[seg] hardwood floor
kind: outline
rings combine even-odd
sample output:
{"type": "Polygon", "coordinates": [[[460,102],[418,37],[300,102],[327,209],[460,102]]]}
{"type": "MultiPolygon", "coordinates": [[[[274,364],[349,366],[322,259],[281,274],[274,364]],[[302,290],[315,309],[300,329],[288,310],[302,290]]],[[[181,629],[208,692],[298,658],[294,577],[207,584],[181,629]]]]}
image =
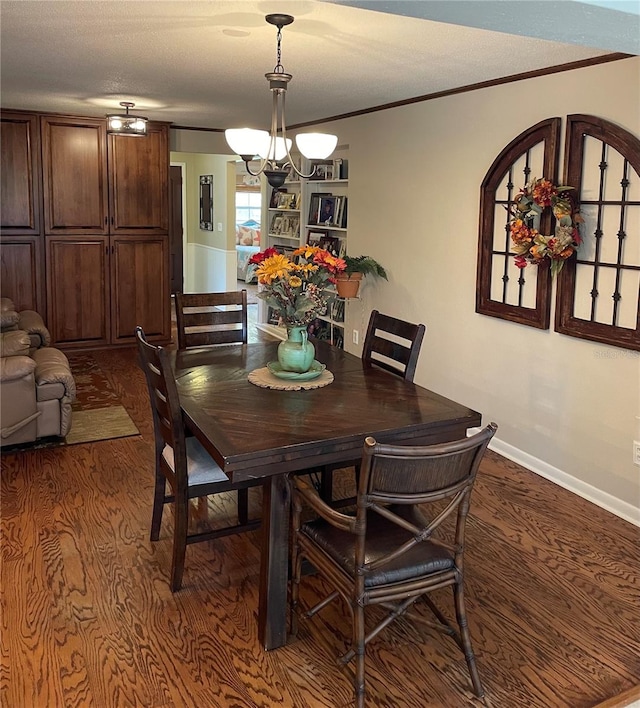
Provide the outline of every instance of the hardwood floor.
{"type": "MultiPolygon", "coordinates": [[[[1,480],[2,528],[2,637],[0,705],[10,707],[97,706],[253,708],[334,708],[352,705],[352,688],[345,672],[335,664],[349,627],[344,608],[335,602],[310,621],[301,621],[298,639],[277,651],[265,652],[258,645],[256,621],[260,531],[188,547],[183,589],[173,596],[169,589],[171,515],[166,513],[160,541],[149,542],[153,470],[152,425],[144,381],[132,350],[95,351],[95,357],[142,434],[135,437],[3,456],[1,480]]],[[[482,465],[471,506],[466,573],[469,624],[488,701],[493,708],[591,708],[625,692],[633,701],[640,674],[640,569],[639,529],[491,452],[482,465]]],[[[399,621],[373,640],[367,649],[368,706],[407,708],[476,706],[463,657],[450,638],[399,621]]],[[[233,502],[197,506],[196,520],[233,513],[233,502]]],[[[302,585],[302,601],[309,603],[321,594],[320,580],[309,576],[302,585]]],[[[250,491],[252,511],[260,513],[260,489],[250,491]]],[[[439,603],[450,613],[449,594],[439,603]]]]}

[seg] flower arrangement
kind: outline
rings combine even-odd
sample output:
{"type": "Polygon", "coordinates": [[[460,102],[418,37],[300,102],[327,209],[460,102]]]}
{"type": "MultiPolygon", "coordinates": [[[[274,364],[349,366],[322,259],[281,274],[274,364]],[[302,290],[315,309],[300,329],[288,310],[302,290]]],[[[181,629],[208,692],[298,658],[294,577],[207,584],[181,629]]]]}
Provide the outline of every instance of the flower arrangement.
{"type": "Polygon", "coordinates": [[[581,244],[578,225],[582,220],[577,210],[572,193],[573,187],[567,186],[555,186],[546,178],[531,180],[517,195],[509,212],[512,218],[509,223],[510,235],[514,245],[515,265],[519,268],[525,268],[529,262],[537,266],[546,258],[550,259],[552,276],[560,272],[565,262],[581,244]],[[540,234],[537,229],[531,226],[532,217],[540,216],[547,207],[550,207],[556,220],[555,234],[551,235],[540,234]]]}
{"type": "Polygon", "coordinates": [[[259,283],[264,286],[258,294],[278,315],[281,321],[288,327],[306,326],[319,315],[326,314],[328,303],[332,296],[327,290],[327,286],[335,283],[337,274],[343,271],[346,266],[345,261],[334,256],[324,249],[308,245],[296,249],[290,258],[280,253],[273,247],[253,255],[249,262],[257,265],[256,274],[259,283]]]}

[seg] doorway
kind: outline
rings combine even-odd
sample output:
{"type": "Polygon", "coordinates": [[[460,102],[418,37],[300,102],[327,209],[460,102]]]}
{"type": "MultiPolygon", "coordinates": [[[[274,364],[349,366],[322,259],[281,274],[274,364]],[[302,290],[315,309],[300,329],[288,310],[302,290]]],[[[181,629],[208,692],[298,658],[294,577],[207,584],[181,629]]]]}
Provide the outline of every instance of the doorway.
{"type": "Polygon", "coordinates": [[[169,239],[170,261],[170,281],[171,293],[183,292],[184,286],[184,238],[185,232],[183,220],[183,170],[181,164],[171,164],[170,169],[170,204],[169,239]]]}

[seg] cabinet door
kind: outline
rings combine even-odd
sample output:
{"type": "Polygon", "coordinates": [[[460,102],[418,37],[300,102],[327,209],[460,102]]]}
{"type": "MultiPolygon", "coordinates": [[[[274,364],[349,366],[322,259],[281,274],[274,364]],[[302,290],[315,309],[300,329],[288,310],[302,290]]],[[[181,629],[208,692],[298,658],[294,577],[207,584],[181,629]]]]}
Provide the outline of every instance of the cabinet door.
{"type": "Polygon", "coordinates": [[[0,183],[1,227],[4,234],[39,234],[41,205],[40,192],[40,143],[36,115],[7,112],[2,112],[1,119],[0,141],[1,145],[0,173],[2,177],[0,183]]]}
{"type": "Polygon", "coordinates": [[[168,230],[169,164],[168,125],[149,123],[147,136],[141,137],[109,135],[109,154],[111,233],[165,234],[168,230]]]}
{"type": "Polygon", "coordinates": [[[47,280],[48,324],[54,343],[80,347],[90,345],[103,345],[108,343],[110,319],[109,256],[108,237],[89,236],[82,238],[70,236],[49,236],[47,240],[47,280]]]}
{"type": "Polygon", "coordinates": [[[135,327],[141,325],[149,339],[162,340],[170,340],[170,300],[169,277],[168,236],[151,237],[134,235],[126,236],[112,236],[112,266],[111,270],[112,310],[112,343],[135,342],[135,327]]]}
{"type": "Polygon", "coordinates": [[[41,120],[41,133],[43,156],[44,212],[45,234],[63,233],[68,234],[108,234],[107,203],[106,121],[97,119],[43,116],[41,120]]]}
{"type": "Polygon", "coordinates": [[[45,319],[45,299],[44,294],[45,278],[43,244],[41,236],[33,235],[23,235],[7,236],[3,235],[0,241],[0,271],[1,295],[12,299],[18,311],[23,310],[37,310],[45,319]]]}

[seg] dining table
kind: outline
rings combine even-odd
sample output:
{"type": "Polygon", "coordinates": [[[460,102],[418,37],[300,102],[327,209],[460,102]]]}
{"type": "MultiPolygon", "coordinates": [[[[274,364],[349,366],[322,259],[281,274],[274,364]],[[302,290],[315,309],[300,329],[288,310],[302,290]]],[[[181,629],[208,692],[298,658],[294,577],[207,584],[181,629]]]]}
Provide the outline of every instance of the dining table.
{"type": "Polygon", "coordinates": [[[268,650],[283,646],[287,639],[287,590],[289,566],[289,538],[290,496],[287,478],[289,474],[338,463],[351,463],[361,457],[365,437],[371,436],[380,442],[415,445],[445,442],[465,437],[468,429],[481,425],[481,415],[472,409],[375,366],[368,366],[358,357],[320,340],[313,340],[317,358],[334,377],[328,385],[304,390],[284,390],[256,385],[249,380],[249,374],[277,360],[277,341],[181,350],[171,353],[185,425],[211,455],[232,481],[263,480],[258,621],[258,634],[261,645],[268,650]]]}

